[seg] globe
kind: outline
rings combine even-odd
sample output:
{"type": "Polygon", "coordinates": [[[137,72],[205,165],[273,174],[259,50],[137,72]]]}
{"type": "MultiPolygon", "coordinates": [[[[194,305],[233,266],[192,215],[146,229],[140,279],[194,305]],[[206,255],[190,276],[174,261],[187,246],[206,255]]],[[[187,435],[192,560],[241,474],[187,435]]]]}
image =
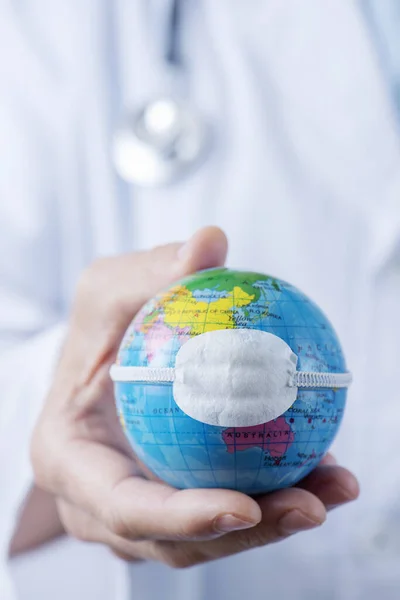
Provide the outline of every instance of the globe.
{"type": "MultiPolygon", "coordinates": [[[[285,413],[269,422],[247,427],[227,427],[208,425],[185,414],[175,402],[172,383],[116,381],[115,386],[116,406],[122,427],[138,459],[160,479],[177,488],[228,488],[252,495],[292,486],[307,475],[322,459],[336,435],[342,419],[346,400],[346,388],[298,388],[296,399],[285,413]]],[[[123,339],[118,353],[117,364],[123,366],[152,367],[174,367],[176,355],[182,346],[195,336],[220,329],[245,328],[269,332],[283,339],[298,357],[297,370],[324,373],[343,373],[346,367],[340,343],[332,326],[321,310],[303,293],[288,283],[264,274],[219,268],[199,272],[176,283],[149,301],[134,318],[123,339]]]]}

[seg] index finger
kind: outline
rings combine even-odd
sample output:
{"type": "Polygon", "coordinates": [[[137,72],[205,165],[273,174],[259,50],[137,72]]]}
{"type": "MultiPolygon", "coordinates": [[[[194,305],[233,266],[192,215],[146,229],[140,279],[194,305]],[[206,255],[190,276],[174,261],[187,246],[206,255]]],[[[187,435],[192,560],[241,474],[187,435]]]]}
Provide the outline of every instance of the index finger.
{"type": "Polygon", "coordinates": [[[97,443],[82,441],[71,441],[66,451],[68,455],[68,464],[63,470],[63,479],[67,484],[62,491],[64,496],[73,503],[85,509],[115,534],[121,537],[133,540],[144,539],[163,539],[167,540],[198,539],[215,536],[231,531],[253,527],[261,520],[261,511],[259,505],[251,498],[239,492],[217,489],[199,489],[177,490],[165,484],[146,480],[133,474],[134,466],[131,459],[114,449],[97,443]]]}

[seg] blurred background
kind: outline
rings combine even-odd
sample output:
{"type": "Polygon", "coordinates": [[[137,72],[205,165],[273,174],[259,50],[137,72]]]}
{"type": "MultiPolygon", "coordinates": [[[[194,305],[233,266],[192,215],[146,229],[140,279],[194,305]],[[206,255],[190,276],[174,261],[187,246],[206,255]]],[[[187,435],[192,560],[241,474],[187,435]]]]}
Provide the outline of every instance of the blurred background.
{"type": "Polygon", "coordinates": [[[400,3],[396,0],[289,0],[283,3],[278,0],[115,0],[0,0],[0,539],[0,599],[5,600],[103,600],[154,599],[199,600],[223,596],[233,600],[251,592],[311,600],[399,599],[400,593],[400,488],[398,370],[400,271],[400,3]],[[203,225],[221,226],[229,238],[228,266],[269,273],[297,285],[321,307],[335,326],[354,377],[343,422],[333,448],[336,458],[355,473],[361,484],[360,500],[331,512],[325,526],[280,543],[182,572],[152,563],[128,566],[103,547],[64,537],[53,499],[36,489],[28,452],[31,436],[52,380],[80,273],[98,257],[127,253],[186,238],[203,225]]]}

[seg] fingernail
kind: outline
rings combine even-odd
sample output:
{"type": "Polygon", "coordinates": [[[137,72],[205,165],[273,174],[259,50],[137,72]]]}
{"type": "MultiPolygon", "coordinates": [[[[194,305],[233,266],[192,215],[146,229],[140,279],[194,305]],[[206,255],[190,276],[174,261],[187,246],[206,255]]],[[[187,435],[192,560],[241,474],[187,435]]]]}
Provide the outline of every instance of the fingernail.
{"type": "Polygon", "coordinates": [[[338,464],[336,458],[331,454],[326,454],[321,461],[321,464],[329,466],[334,466],[338,464]]]}
{"type": "Polygon", "coordinates": [[[190,240],[181,245],[177,252],[177,256],[179,261],[183,261],[186,259],[190,252],[190,245],[191,247],[190,240]]]}
{"type": "Polygon", "coordinates": [[[348,479],[344,488],[342,485],[343,494],[347,501],[352,501],[357,499],[360,493],[360,487],[357,479],[353,476],[352,476],[348,478],[348,479]]]}
{"type": "Polygon", "coordinates": [[[293,509],[285,514],[278,522],[279,529],[283,532],[284,535],[290,535],[302,531],[314,528],[321,525],[323,521],[312,518],[306,515],[297,509],[293,509]]]}
{"type": "Polygon", "coordinates": [[[247,529],[255,526],[257,523],[244,520],[238,518],[231,514],[227,514],[217,518],[214,523],[214,529],[219,532],[224,533],[232,532],[233,531],[247,529]]]}

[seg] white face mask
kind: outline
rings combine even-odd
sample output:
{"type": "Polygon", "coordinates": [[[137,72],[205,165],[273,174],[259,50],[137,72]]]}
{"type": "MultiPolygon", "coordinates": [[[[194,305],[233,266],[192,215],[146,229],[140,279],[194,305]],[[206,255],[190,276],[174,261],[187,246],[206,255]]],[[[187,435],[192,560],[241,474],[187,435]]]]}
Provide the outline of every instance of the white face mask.
{"type": "Polygon", "coordinates": [[[111,376],[114,381],[152,383],[172,382],[174,399],[179,408],[189,416],[206,424],[227,427],[243,427],[259,425],[277,418],[287,411],[296,400],[298,388],[333,388],[348,387],[351,382],[351,373],[313,373],[296,371],[297,357],[285,341],[271,333],[249,329],[227,329],[208,332],[192,338],[181,347],[177,354],[174,368],[135,367],[114,365],[111,369],[111,376]]]}

